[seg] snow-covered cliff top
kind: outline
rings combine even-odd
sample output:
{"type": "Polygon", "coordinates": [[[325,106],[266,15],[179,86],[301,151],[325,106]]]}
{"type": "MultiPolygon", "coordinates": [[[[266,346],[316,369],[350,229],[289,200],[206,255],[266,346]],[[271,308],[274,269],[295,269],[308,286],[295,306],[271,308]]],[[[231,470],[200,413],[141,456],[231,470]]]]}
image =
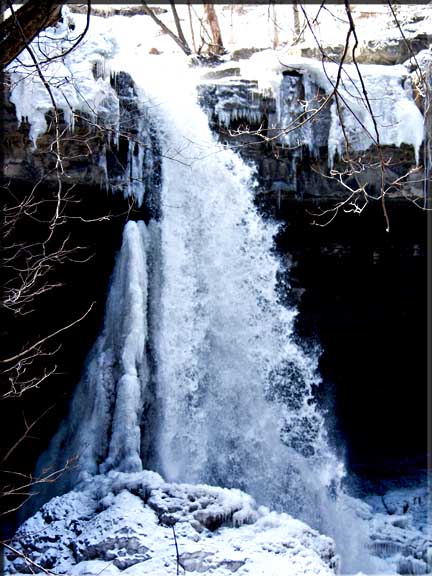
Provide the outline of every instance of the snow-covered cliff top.
{"type": "MultiPolygon", "coordinates": [[[[246,48],[261,49],[272,48],[287,49],[296,54],[301,54],[303,50],[316,48],[317,40],[325,47],[334,47],[345,44],[348,26],[348,20],[344,5],[332,4],[322,6],[318,4],[307,4],[298,8],[298,24],[296,24],[296,12],[291,4],[216,4],[216,11],[225,48],[230,52],[246,48]]],[[[429,6],[425,4],[403,4],[394,7],[394,14],[388,4],[357,4],[353,3],[351,9],[359,41],[359,50],[372,41],[377,48],[391,45],[401,40],[401,33],[395,20],[395,15],[406,39],[411,40],[422,35],[430,36],[432,28],[432,14],[429,6]]],[[[186,5],[178,4],[177,9],[186,39],[192,46],[191,20],[196,44],[199,45],[201,35],[205,40],[207,33],[200,24],[200,20],[206,22],[202,5],[192,5],[190,9],[186,5]]],[[[162,51],[178,51],[179,49],[173,41],[160,31],[154,23],[150,22],[151,26],[146,27],[142,42],[151,47],[155,47],[162,51]]],[[[136,13],[137,5],[113,5],[95,5],[93,9],[95,13],[107,15],[119,13],[136,13]],[[132,7],[134,12],[128,12],[132,7]]],[[[175,25],[170,7],[157,5],[158,16],[170,29],[175,30],[175,25]]]]}
{"type": "MultiPolygon", "coordinates": [[[[65,56],[42,66],[58,106],[73,129],[74,111],[82,111],[91,116],[95,122],[103,118],[118,132],[119,112],[118,99],[110,84],[109,73],[123,70],[135,77],[146,66],[154,69],[159,58],[169,61],[162,70],[171,74],[173,84],[181,82],[188,59],[172,39],[162,31],[147,15],[115,16],[108,18],[92,17],[89,30],[78,48],[65,56]]],[[[260,53],[237,62],[242,78],[257,81],[260,90],[269,92],[280,102],[282,76],[288,69],[300,72],[312,86],[310,94],[305,95],[304,110],[308,115],[321,105],[318,98],[313,102],[313,91],[319,89],[330,95],[338,73],[337,63],[329,61],[323,66],[320,61],[302,56],[315,42],[308,27],[304,28],[304,41],[294,45],[289,27],[292,6],[277,6],[278,17],[285,27],[278,27],[278,38],[292,38],[282,41],[276,49],[267,47],[273,42],[267,26],[275,21],[265,6],[242,6],[235,9],[220,5],[218,9],[225,46],[231,50],[242,48],[263,49],[260,53]]],[[[391,66],[363,65],[361,70],[381,138],[381,144],[399,146],[403,143],[413,145],[418,162],[418,152],[423,139],[423,117],[413,100],[412,85],[417,80],[411,74],[412,57],[403,65],[391,66]]],[[[337,114],[332,105],[332,126],[329,137],[329,159],[342,150],[344,138],[340,124],[340,116],[344,118],[353,148],[364,151],[377,139],[376,128],[364,99],[360,77],[354,65],[345,64],[339,88],[344,110],[337,114]]],[[[36,74],[29,75],[27,66],[32,64],[28,56],[22,53],[21,60],[25,67],[15,61],[9,68],[12,79],[12,99],[19,120],[26,118],[30,124],[30,137],[34,143],[47,127],[45,114],[52,106],[51,97],[36,74]]],[[[41,35],[32,46],[43,62],[46,54],[53,56],[68,49],[72,42],[85,27],[86,17],[81,14],[71,14],[67,5],[64,9],[64,21],[41,35]]],[[[400,37],[400,31],[389,23],[385,11],[381,10],[377,18],[368,17],[366,12],[358,13],[358,37],[367,43],[372,36],[377,41],[391,45],[390,38],[400,37]],[[367,21],[367,35],[360,32],[367,21]],[[381,34],[377,35],[375,26],[380,26],[381,34]]],[[[325,44],[331,40],[336,47],[346,28],[346,20],[324,9],[319,14],[320,25],[312,33],[325,44]]],[[[431,19],[422,7],[410,8],[411,25],[405,24],[406,36],[423,34],[431,19]]],[[[289,119],[281,103],[273,127],[284,129],[289,119]]],[[[428,62],[428,51],[423,51],[419,60],[422,65],[428,62]]],[[[185,14],[182,20],[186,37],[190,33],[185,14]]],[[[197,83],[206,71],[201,67],[196,70],[197,83]]],[[[400,7],[401,19],[409,20],[405,8],[400,7]]],[[[230,67],[232,53],[222,57],[230,67]]],[[[172,14],[168,11],[158,16],[168,20],[172,14]]],[[[187,6],[179,5],[179,11],[187,10],[187,6]]]]}

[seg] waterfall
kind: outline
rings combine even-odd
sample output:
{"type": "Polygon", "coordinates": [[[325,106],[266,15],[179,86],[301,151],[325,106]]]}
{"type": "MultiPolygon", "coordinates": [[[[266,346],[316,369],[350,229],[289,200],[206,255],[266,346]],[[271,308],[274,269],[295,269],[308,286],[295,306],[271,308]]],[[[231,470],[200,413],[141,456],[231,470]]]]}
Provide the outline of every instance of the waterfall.
{"type": "Polygon", "coordinates": [[[313,468],[318,484],[331,486],[340,468],[327,443],[323,417],[314,403],[313,392],[319,381],[316,356],[308,354],[293,340],[293,322],[296,311],[281,304],[277,288],[278,260],[272,249],[276,225],[262,220],[253,203],[253,172],[234,151],[219,148],[209,128],[206,114],[198,107],[193,71],[181,71],[190,78],[171,100],[160,80],[149,86],[148,70],[142,83],[138,73],[133,75],[141,91],[140,98],[153,113],[152,121],[158,126],[163,161],[160,223],[128,222],[109,291],[104,328],[94,347],[71,407],[70,415],[41,461],[44,468],[52,461],[64,460],[66,443],[69,457],[78,459],[77,471],[103,474],[109,470],[136,471],[144,464],[160,470],[169,481],[203,482],[241,487],[272,506],[304,508],[296,485],[300,467],[313,468]],[[144,401],[152,402],[156,420],[150,431],[142,419],[144,401]],[[148,462],[142,462],[141,443],[149,445],[148,462]],[[149,387],[149,363],[154,364],[153,384],[149,387]],[[149,291],[148,270],[152,257],[152,287],[149,291]],[[153,320],[149,331],[148,311],[151,307],[153,320]]]}
{"type": "Polygon", "coordinates": [[[296,310],[282,304],[277,278],[288,276],[274,250],[275,222],[263,221],[254,204],[254,170],[230,149],[220,146],[211,132],[206,114],[198,105],[196,88],[200,72],[180,65],[161,71],[159,61],[156,70],[136,68],[131,71],[158,127],[163,160],[161,197],[160,246],[160,274],[152,338],[155,358],[155,391],[156,413],[153,451],[146,466],[160,472],[171,482],[205,483],[239,488],[251,494],[260,503],[289,512],[336,539],[345,571],[376,570],[367,557],[367,527],[356,517],[355,504],[344,495],[340,486],[345,469],[329,446],[324,419],[314,400],[314,392],[320,383],[317,355],[305,351],[294,337],[293,326],[296,310]],[[169,87],[176,85],[175,95],[169,87]]]}
{"type": "MultiPolygon", "coordinates": [[[[254,172],[234,151],[220,147],[211,132],[205,112],[198,106],[196,86],[198,71],[178,66],[177,71],[182,78],[171,97],[168,82],[176,82],[170,62],[170,73],[156,73],[150,60],[145,68],[131,61],[129,71],[136,83],[140,106],[145,106],[157,130],[163,163],[159,221],[127,223],[110,286],[103,329],[93,348],[71,404],[69,415],[38,462],[38,471],[61,469],[69,458],[70,468],[54,486],[55,492],[63,492],[92,475],[115,471],[136,472],[144,468],[157,470],[170,482],[202,483],[240,488],[254,496],[258,502],[297,516],[338,540],[346,566],[365,566],[362,549],[367,536],[355,525],[355,514],[347,510],[339,486],[344,469],[328,445],[324,419],[315,402],[313,393],[320,382],[316,355],[306,352],[294,339],[293,322],[297,311],[282,304],[277,283],[281,266],[273,246],[277,225],[263,220],[253,204],[254,172]]],[[[38,500],[46,500],[53,492],[52,488],[38,500]]],[[[141,202],[145,191],[139,189],[137,198],[141,202]]]]}
{"type": "MultiPolygon", "coordinates": [[[[359,502],[345,495],[340,485],[345,470],[328,443],[324,416],[315,402],[315,392],[320,383],[317,354],[306,350],[293,334],[296,310],[283,303],[281,283],[289,278],[273,248],[277,225],[261,218],[254,204],[254,169],[231,150],[219,144],[211,132],[207,116],[198,104],[197,85],[207,75],[178,55],[151,56],[143,20],[115,18],[109,24],[95,18],[84,42],[75,50],[67,52],[53,75],[64,79],[51,89],[72,130],[75,112],[79,110],[110,133],[99,160],[103,184],[133,197],[149,221],[127,222],[108,291],[105,318],[101,332],[90,353],[67,416],[37,465],[36,476],[67,468],[55,483],[44,484],[32,504],[39,505],[55,494],[80,486],[80,481],[117,471],[133,475],[147,469],[159,472],[170,482],[204,483],[243,489],[261,504],[295,515],[335,539],[345,572],[378,572],[383,564],[374,564],[368,552],[367,515],[359,502]],[[125,157],[109,170],[109,147],[117,148],[126,141],[125,157]]],[[[258,53],[240,67],[251,69],[250,92],[272,93],[276,105],[260,108],[260,100],[250,103],[242,91],[231,87],[223,102],[224,85],[213,87],[217,101],[213,112],[228,129],[231,120],[244,118],[259,124],[265,108],[271,130],[291,125],[300,114],[311,113],[322,95],[330,93],[331,83],[320,63],[303,59],[283,67],[276,52],[258,53]]],[[[423,118],[413,101],[404,67],[371,67],[365,73],[383,145],[412,144],[417,158],[423,137],[423,118]]],[[[15,87],[11,96],[19,119],[31,118],[30,138],[36,146],[37,137],[46,130],[46,114],[52,104],[43,85],[32,79],[29,90],[27,69],[10,71],[15,87]]],[[[343,146],[343,132],[334,104],[328,114],[326,131],[317,122],[280,136],[280,142],[289,147],[307,146],[313,155],[326,144],[330,163],[343,146]]],[[[347,112],[351,108],[373,134],[369,113],[358,98],[359,87],[350,75],[340,89],[349,105],[341,110],[354,150],[366,151],[372,141],[347,112]]],[[[68,22],[66,17],[51,33],[67,44],[68,22]]]]}
{"type": "Polygon", "coordinates": [[[63,492],[75,485],[83,474],[105,473],[111,469],[130,472],[142,470],[140,453],[141,431],[141,418],[149,391],[149,369],[146,352],[148,340],[147,309],[148,275],[148,248],[151,242],[150,233],[143,222],[137,223],[130,221],[125,226],[121,250],[118,256],[107,300],[104,326],[89,356],[83,376],[75,392],[68,417],[52,440],[49,448],[40,458],[37,467],[39,477],[44,477],[44,471],[54,472],[61,469],[66,465],[68,469],[56,482],[54,488],[56,492],[63,492]]]}
{"type": "MultiPolygon", "coordinates": [[[[320,383],[317,354],[306,350],[293,333],[296,310],[284,304],[281,283],[289,281],[289,270],[284,269],[273,247],[278,225],[261,217],[254,204],[254,171],[238,154],[219,143],[210,130],[208,117],[198,104],[197,86],[206,72],[198,67],[189,67],[183,56],[152,56],[139,49],[137,30],[129,37],[121,26],[133,24],[130,20],[105,36],[99,35],[109,47],[99,50],[110,55],[109,66],[118,89],[113,91],[108,76],[90,80],[90,95],[99,96],[114,134],[124,134],[113,138],[112,146],[131,131],[122,175],[120,166],[112,179],[104,153],[99,161],[107,183],[134,197],[148,221],[127,222],[108,291],[104,326],[90,353],[68,415],[37,464],[37,476],[67,468],[55,483],[43,485],[30,505],[36,507],[54,495],[79,486],[82,479],[115,471],[134,474],[144,469],[160,472],[168,482],[202,483],[243,489],[261,503],[279,511],[286,511],[335,538],[344,571],[375,571],[366,548],[368,542],[367,523],[358,517],[358,504],[346,496],[340,486],[345,469],[330,447],[323,414],[316,405],[315,392],[320,383]],[[116,46],[115,35],[122,38],[122,47],[116,46]]],[[[90,77],[94,46],[85,44],[66,61],[72,73],[79,68],[85,81],[90,77]]],[[[280,122],[290,122],[289,105],[295,90],[295,78],[287,75],[280,89],[277,113],[280,122]]],[[[305,83],[306,96],[313,93],[312,84],[305,83]]],[[[307,126],[301,133],[303,140],[310,140],[307,126]]],[[[297,145],[289,136],[286,145],[297,145]]]]}

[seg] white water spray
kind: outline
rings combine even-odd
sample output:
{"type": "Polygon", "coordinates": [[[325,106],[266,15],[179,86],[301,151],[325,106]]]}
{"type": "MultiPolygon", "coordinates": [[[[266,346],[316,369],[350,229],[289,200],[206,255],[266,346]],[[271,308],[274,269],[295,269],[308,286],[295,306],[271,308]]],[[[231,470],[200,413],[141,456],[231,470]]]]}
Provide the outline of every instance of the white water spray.
{"type": "MultiPolygon", "coordinates": [[[[128,222],[111,284],[103,330],[92,351],[81,383],[77,388],[68,417],[37,466],[61,468],[67,458],[76,459],[76,467],[55,485],[55,491],[65,491],[90,474],[104,474],[110,471],[135,472],[147,467],[160,471],[169,481],[202,482],[244,489],[262,503],[298,516],[336,539],[345,572],[375,571],[366,550],[367,528],[350,506],[357,506],[340,489],[343,467],[329,447],[323,418],[314,401],[314,389],[320,382],[317,372],[317,358],[298,345],[293,336],[293,321],[296,311],[283,306],[278,295],[277,276],[280,264],[274,253],[275,224],[262,221],[253,204],[253,171],[233,152],[220,146],[212,135],[206,115],[198,106],[196,88],[201,71],[188,68],[183,58],[144,55],[121,30],[109,33],[107,42],[121,36],[117,55],[111,55],[110,69],[129,73],[136,84],[141,120],[149,118],[157,129],[160,149],[163,159],[159,222],[128,222]]],[[[137,126],[138,144],[129,143],[126,172],[127,190],[141,206],[148,191],[142,183],[147,155],[144,120],[137,126]]],[[[104,105],[118,134],[119,105],[107,78],[96,78],[89,89],[104,105]]],[[[85,63],[85,79],[91,69],[87,53],[77,51],[69,68],[85,63]]],[[[388,142],[396,140],[400,132],[393,130],[388,142]]],[[[280,108],[280,121],[290,121],[280,108]]],[[[286,83],[285,104],[291,93],[286,83]]],[[[45,128],[41,123],[33,137],[45,128]]],[[[41,119],[46,105],[38,109],[41,119]]],[[[23,95],[20,104],[30,104],[23,95]]],[[[75,83],[82,81],[72,73],[75,83]]]]}
{"type": "Polygon", "coordinates": [[[137,84],[140,99],[151,112],[152,121],[158,126],[162,157],[161,223],[127,223],[109,294],[104,328],[94,347],[83,378],[75,394],[69,415],[39,463],[39,468],[64,464],[65,457],[78,457],[76,469],[55,489],[63,491],[75,485],[82,477],[111,470],[134,472],[146,466],[160,471],[169,481],[204,483],[241,488],[266,505],[293,513],[336,539],[345,560],[344,571],[365,568],[364,549],[366,534],[353,513],[349,512],[338,488],[344,469],[328,446],[323,417],[312,398],[319,381],[316,356],[308,354],[293,340],[294,311],[280,303],[277,288],[278,258],[272,253],[276,226],[263,221],[253,205],[253,171],[232,151],[219,148],[210,131],[207,118],[196,102],[196,73],[184,66],[176,94],[171,96],[161,77],[172,85],[172,73],[151,70],[154,59],[144,68],[130,60],[128,70],[137,84]],[[151,423],[143,418],[150,404],[153,417],[151,423]]]}

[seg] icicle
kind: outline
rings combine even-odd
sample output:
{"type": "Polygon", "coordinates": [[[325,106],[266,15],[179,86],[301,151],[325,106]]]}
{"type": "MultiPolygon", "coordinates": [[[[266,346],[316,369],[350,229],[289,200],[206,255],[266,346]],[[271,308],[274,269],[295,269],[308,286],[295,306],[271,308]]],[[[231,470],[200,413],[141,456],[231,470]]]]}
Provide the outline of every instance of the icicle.
{"type": "Polygon", "coordinates": [[[99,161],[98,163],[102,170],[102,172],[100,182],[100,188],[104,187],[107,192],[109,189],[109,182],[107,162],[107,158],[106,154],[107,152],[106,147],[104,144],[99,155],[99,161]]]}
{"type": "Polygon", "coordinates": [[[331,113],[331,121],[329,134],[328,141],[328,164],[330,171],[333,167],[336,155],[337,154],[341,156],[343,148],[343,134],[341,126],[338,117],[336,104],[337,103],[333,102],[330,109],[331,113]]]}
{"type": "MultiPolygon", "coordinates": [[[[143,468],[140,455],[141,433],[141,416],[147,391],[149,372],[146,349],[148,340],[147,300],[148,296],[148,246],[152,241],[144,223],[130,221],[125,225],[122,247],[117,259],[108,297],[103,330],[90,353],[84,374],[74,394],[68,417],[52,440],[48,449],[38,461],[37,474],[41,474],[44,469],[54,470],[61,469],[68,461],[74,461],[74,466],[55,483],[41,491],[40,499],[44,500],[44,492],[62,493],[76,484],[83,475],[104,472],[114,469],[126,472],[138,471],[143,468]]],[[[151,235],[157,233],[157,227],[153,223],[151,235]]]]}

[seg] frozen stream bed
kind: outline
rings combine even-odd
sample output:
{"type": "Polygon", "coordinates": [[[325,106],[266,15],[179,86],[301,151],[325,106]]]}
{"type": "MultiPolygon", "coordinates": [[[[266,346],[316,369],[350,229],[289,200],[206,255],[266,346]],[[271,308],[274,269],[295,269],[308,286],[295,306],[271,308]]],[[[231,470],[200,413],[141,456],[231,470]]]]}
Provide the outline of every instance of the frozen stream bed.
{"type": "MultiPolygon", "coordinates": [[[[164,576],[187,573],[203,573],[224,576],[232,574],[260,576],[301,575],[326,575],[338,572],[339,560],[333,540],[286,514],[272,511],[256,504],[253,498],[236,489],[224,489],[204,485],[168,484],[156,473],[145,471],[133,474],[114,472],[89,479],[67,494],[52,499],[20,527],[7,553],[6,574],[54,573],[76,575],[115,574],[164,576]]],[[[431,566],[431,540],[427,522],[427,488],[392,490],[383,497],[371,496],[366,503],[346,496],[345,506],[353,508],[359,519],[369,525],[372,556],[381,574],[429,574],[431,566]]]]}
{"type": "Polygon", "coordinates": [[[39,566],[55,573],[75,575],[115,574],[165,576],[188,572],[217,574],[221,576],[230,574],[279,575],[288,572],[293,575],[331,575],[338,562],[333,541],[286,514],[279,514],[257,506],[252,498],[238,490],[217,488],[203,485],[166,484],[158,474],[146,471],[134,474],[111,473],[106,476],[97,476],[65,495],[51,500],[34,516],[21,526],[11,547],[16,549],[20,556],[8,564],[6,574],[33,573],[39,566]],[[177,569],[176,543],[178,548],[179,573],[177,569]]]}

